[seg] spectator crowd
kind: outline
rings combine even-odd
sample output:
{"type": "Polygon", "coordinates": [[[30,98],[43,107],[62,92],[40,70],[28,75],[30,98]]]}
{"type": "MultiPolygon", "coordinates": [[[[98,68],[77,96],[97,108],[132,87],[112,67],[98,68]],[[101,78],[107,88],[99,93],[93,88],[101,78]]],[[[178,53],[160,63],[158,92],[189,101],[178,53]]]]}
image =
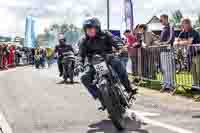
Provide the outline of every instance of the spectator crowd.
{"type": "Polygon", "coordinates": [[[9,44],[10,45],[6,44],[0,44],[0,70],[6,70],[12,67],[21,66],[19,65],[24,65],[33,64],[33,55],[34,57],[32,50],[33,49],[22,47],[20,47],[15,45],[9,44]]]}
{"type": "MultiPolygon", "coordinates": [[[[175,33],[174,27],[169,21],[168,15],[164,14],[160,16],[160,22],[163,26],[163,28],[160,35],[155,35],[152,31],[148,30],[148,26],[145,24],[141,24],[137,25],[135,29],[131,31],[132,30],[126,30],[124,33],[125,38],[124,43],[125,41],[125,47],[128,54],[127,58],[130,57],[132,66],[132,72],[134,77],[138,76],[146,79],[155,80],[158,76],[161,72],[163,77],[162,82],[162,91],[168,90],[170,91],[174,91],[176,87],[177,82],[176,81],[177,76],[176,75],[176,66],[177,68],[176,55],[177,51],[186,51],[184,56],[186,56],[188,69],[192,76],[192,89],[200,88],[200,44],[200,35],[192,26],[191,20],[188,18],[183,18],[181,22],[181,30],[177,37],[175,33]]],[[[187,79],[181,79],[186,82],[187,79]]]]}

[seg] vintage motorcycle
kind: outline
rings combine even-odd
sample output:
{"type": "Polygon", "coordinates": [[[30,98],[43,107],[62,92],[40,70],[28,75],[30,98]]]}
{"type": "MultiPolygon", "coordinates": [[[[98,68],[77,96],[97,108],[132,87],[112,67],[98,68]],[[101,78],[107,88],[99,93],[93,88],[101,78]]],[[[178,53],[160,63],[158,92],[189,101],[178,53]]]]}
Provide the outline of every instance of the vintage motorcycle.
{"type": "Polygon", "coordinates": [[[64,52],[62,56],[63,56],[62,62],[63,68],[63,78],[66,84],[68,81],[68,79],[71,81],[69,82],[73,84],[74,82],[74,73],[75,59],[76,58],[73,52],[69,51],[71,52],[64,52]]]}
{"type": "Polygon", "coordinates": [[[112,121],[115,127],[119,130],[123,130],[125,127],[125,121],[123,116],[126,111],[126,109],[131,107],[131,103],[133,102],[134,96],[135,95],[128,95],[125,91],[125,90],[120,81],[117,75],[109,63],[110,58],[112,58],[113,54],[109,54],[111,55],[100,56],[102,55],[94,55],[92,59],[92,62],[89,67],[92,67],[95,71],[95,77],[93,83],[94,84],[96,85],[98,89],[97,91],[98,97],[104,108],[105,109],[106,109],[109,115],[109,117],[112,121]]]}

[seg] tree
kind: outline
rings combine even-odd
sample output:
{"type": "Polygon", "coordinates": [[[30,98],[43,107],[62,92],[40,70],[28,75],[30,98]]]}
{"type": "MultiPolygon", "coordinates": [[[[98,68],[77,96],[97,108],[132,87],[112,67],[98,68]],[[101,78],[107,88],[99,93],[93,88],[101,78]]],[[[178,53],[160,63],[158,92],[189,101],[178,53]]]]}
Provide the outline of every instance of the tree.
{"type": "Polygon", "coordinates": [[[12,39],[13,38],[9,37],[0,36],[0,42],[10,42],[12,39]]]}
{"type": "Polygon", "coordinates": [[[67,24],[62,24],[61,27],[61,32],[64,33],[68,31],[69,31],[69,25],[67,24]]]}
{"type": "Polygon", "coordinates": [[[50,29],[57,32],[60,32],[61,27],[59,26],[61,25],[55,24],[54,24],[50,26],[50,29]]]}
{"type": "Polygon", "coordinates": [[[200,14],[199,14],[196,21],[194,25],[194,27],[200,34],[200,14]]]}
{"type": "Polygon", "coordinates": [[[181,11],[180,10],[176,10],[176,11],[172,13],[172,17],[171,17],[170,21],[176,25],[176,26],[179,25],[180,25],[181,21],[181,20],[183,17],[183,15],[181,11]]]}

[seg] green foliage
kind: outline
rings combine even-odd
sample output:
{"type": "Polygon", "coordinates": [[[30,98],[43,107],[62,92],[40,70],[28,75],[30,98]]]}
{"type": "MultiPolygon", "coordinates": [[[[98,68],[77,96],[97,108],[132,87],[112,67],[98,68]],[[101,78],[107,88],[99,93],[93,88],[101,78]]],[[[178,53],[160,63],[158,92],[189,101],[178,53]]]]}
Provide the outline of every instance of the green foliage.
{"type": "Polygon", "coordinates": [[[12,40],[11,37],[8,37],[0,36],[0,42],[10,42],[12,40]]]}
{"type": "Polygon", "coordinates": [[[200,34],[200,14],[199,14],[196,21],[194,25],[194,27],[200,34]]]}
{"type": "Polygon", "coordinates": [[[172,18],[171,16],[170,21],[176,25],[179,25],[181,22],[182,17],[183,19],[183,15],[181,11],[179,10],[174,11],[172,14],[172,18]]]}

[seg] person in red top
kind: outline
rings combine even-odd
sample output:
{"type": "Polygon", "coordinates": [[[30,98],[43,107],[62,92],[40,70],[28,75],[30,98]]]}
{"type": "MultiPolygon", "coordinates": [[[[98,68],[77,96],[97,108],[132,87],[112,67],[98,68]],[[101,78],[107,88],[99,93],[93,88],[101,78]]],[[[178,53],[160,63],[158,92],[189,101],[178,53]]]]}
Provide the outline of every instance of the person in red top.
{"type": "Polygon", "coordinates": [[[14,62],[15,48],[14,46],[10,46],[9,50],[8,61],[8,65],[12,67],[15,65],[14,62]]]}
{"type": "Polygon", "coordinates": [[[3,50],[2,63],[3,69],[8,69],[7,65],[8,63],[8,53],[9,55],[8,46],[5,44],[3,44],[3,50]]]}
{"type": "Polygon", "coordinates": [[[131,60],[132,66],[132,72],[134,76],[137,76],[137,57],[138,59],[137,54],[137,47],[136,49],[137,44],[137,40],[136,36],[132,34],[130,30],[126,30],[124,33],[124,35],[126,38],[126,46],[128,50],[128,54],[131,60]]]}

